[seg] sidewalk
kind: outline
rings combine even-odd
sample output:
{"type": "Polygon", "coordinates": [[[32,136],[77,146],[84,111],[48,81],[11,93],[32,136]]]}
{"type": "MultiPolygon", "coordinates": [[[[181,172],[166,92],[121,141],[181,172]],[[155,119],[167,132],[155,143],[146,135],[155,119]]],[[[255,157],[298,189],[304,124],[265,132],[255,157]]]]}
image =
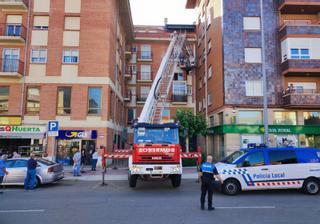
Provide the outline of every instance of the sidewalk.
{"type": "MultiPolygon", "coordinates": [[[[81,176],[77,177],[74,177],[72,171],[72,166],[66,166],[65,168],[64,166],[65,175],[64,180],[68,180],[89,181],[101,181],[102,179],[102,169],[97,167],[97,171],[91,171],[91,167],[88,166],[84,167],[84,173],[81,173],[81,176]]],[[[107,171],[105,178],[106,178],[106,181],[119,180],[127,180],[128,178],[128,168],[117,168],[119,169],[108,168],[107,171]]],[[[182,179],[197,179],[198,175],[197,172],[196,167],[190,167],[186,168],[183,168],[183,172],[182,179]]]]}

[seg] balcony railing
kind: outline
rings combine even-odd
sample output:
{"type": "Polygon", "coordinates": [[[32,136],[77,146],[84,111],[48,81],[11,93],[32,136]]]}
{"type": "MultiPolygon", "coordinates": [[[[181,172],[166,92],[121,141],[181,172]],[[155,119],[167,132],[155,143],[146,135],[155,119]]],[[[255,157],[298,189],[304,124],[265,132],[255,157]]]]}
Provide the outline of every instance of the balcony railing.
{"type": "Polygon", "coordinates": [[[320,91],[317,89],[292,89],[286,91],[283,96],[283,103],[285,107],[298,107],[296,108],[302,107],[306,107],[310,108],[319,107],[320,105],[320,91]]]}
{"type": "Polygon", "coordinates": [[[305,14],[309,14],[318,13],[320,6],[320,0],[280,0],[278,1],[279,11],[282,13],[294,13],[301,14],[301,13],[305,14]]]}
{"type": "Polygon", "coordinates": [[[1,68],[0,71],[0,76],[2,75],[6,75],[6,73],[18,73],[19,75],[23,75],[23,73],[24,63],[18,59],[0,59],[1,68]]]}
{"type": "Polygon", "coordinates": [[[152,55],[153,57],[152,51],[139,51],[137,52],[138,54],[138,60],[145,61],[151,61],[152,59],[152,55]]]}
{"type": "Polygon", "coordinates": [[[173,93],[172,98],[172,102],[181,103],[186,103],[188,102],[188,98],[187,94],[177,94],[173,93]]]}
{"type": "Polygon", "coordinates": [[[320,25],[312,24],[306,24],[296,23],[298,24],[293,23],[289,23],[284,25],[279,29],[279,38],[281,39],[288,35],[320,35],[320,25]]]}
{"type": "Polygon", "coordinates": [[[0,0],[0,8],[5,8],[20,9],[24,10],[28,8],[28,5],[29,1],[27,0],[0,0]]]}
{"type": "Polygon", "coordinates": [[[137,80],[142,82],[145,81],[151,81],[152,79],[152,71],[149,72],[137,71],[136,76],[137,74],[137,80]]]}
{"type": "Polygon", "coordinates": [[[311,73],[319,73],[320,75],[320,66],[319,68],[320,63],[320,59],[289,59],[281,63],[281,69],[283,74],[294,73],[292,74],[297,73],[301,74],[304,73],[304,74],[311,73]]]}
{"type": "Polygon", "coordinates": [[[16,37],[19,37],[23,39],[23,42],[26,38],[26,35],[27,31],[25,27],[21,24],[11,24],[13,23],[7,24],[9,23],[3,24],[4,23],[0,24],[0,35],[1,37],[5,37],[6,40],[10,40],[10,37],[13,37],[13,39],[16,39],[16,37]]]}

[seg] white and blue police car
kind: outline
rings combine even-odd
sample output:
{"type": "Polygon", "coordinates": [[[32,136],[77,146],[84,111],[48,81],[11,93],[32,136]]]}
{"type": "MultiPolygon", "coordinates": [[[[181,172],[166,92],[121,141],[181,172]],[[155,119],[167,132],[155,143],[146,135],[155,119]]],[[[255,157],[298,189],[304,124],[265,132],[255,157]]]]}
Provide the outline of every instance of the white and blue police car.
{"type": "Polygon", "coordinates": [[[241,191],[256,190],[279,189],[301,189],[305,192],[312,195],[318,194],[320,190],[320,150],[311,148],[295,148],[291,147],[281,148],[262,148],[256,147],[249,149],[243,149],[235,152],[216,164],[219,173],[223,181],[222,192],[228,195],[235,195],[241,191]]]}

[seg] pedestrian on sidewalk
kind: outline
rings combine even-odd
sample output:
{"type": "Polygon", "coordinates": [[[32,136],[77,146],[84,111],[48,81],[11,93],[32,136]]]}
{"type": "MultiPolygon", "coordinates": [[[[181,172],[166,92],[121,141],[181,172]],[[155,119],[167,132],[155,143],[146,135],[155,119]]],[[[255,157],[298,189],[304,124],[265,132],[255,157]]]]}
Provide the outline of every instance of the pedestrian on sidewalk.
{"type": "Polygon", "coordinates": [[[78,150],[77,150],[73,157],[73,176],[80,176],[81,159],[81,152],[78,150]]]}
{"type": "Polygon", "coordinates": [[[27,167],[27,174],[24,183],[24,189],[27,190],[33,190],[36,186],[36,175],[37,161],[35,159],[35,154],[33,153],[30,154],[30,159],[28,160],[27,167]]]}
{"type": "Polygon", "coordinates": [[[12,158],[21,158],[21,155],[15,151],[14,153],[13,151],[13,155],[12,158]]]}
{"type": "Polygon", "coordinates": [[[201,196],[200,200],[201,204],[201,209],[204,210],[205,199],[207,192],[208,194],[208,210],[211,211],[215,209],[212,205],[213,191],[213,186],[215,178],[216,177],[222,184],[222,180],[218,173],[218,172],[215,166],[212,161],[213,161],[213,157],[209,154],[205,163],[202,164],[200,170],[199,175],[199,179],[201,182],[201,196]]]}
{"type": "Polygon", "coordinates": [[[99,155],[97,148],[92,155],[92,171],[96,171],[96,166],[98,161],[99,155]]]}
{"type": "MultiPolygon", "coordinates": [[[[5,175],[8,175],[9,174],[7,170],[6,171],[6,166],[5,162],[6,156],[2,155],[0,157],[0,184],[1,186],[5,175]]],[[[0,190],[0,194],[3,194],[2,190],[1,192],[0,190]]]]}

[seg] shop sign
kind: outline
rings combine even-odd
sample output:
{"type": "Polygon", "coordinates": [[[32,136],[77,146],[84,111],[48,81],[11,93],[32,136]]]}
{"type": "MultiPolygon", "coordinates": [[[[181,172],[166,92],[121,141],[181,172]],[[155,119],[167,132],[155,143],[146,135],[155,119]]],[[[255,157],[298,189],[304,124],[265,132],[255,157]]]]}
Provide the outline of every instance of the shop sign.
{"type": "Polygon", "coordinates": [[[13,133],[24,134],[22,133],[31,134],[36,134],[43,133],[45,132],[45,128],[43,127],[25,126],[12,126],[6,125],[8,126],[0,126],[0,133],[13,133]]]}
{"type": "MultiPolygon", "coordinates": [[[[269,129],[268,129],[270,134],[320,134],[320,125],[269,125],[269,129]]],[[[212,133],[219,134],[231,133],[248,134],[263,134],[264,132],[264,126],[262,125],[221,125],[223,126],[219,126],[208,129],[208,134],[214,134],[212,133]]]]}
{"type": "Polygon", "coordinates": [[[21,122],[22,120],[20,116],[19,117],[17,116],[18,117],[12,116],[14,117],[8,116],[1,116],[0,119],[0,125],[15,125],[13,126],[21,125],[21,122]]]}
{"type": "Polygon", "coordinates": [[[60,139],[96,139],[97,137],[97,131],[95,130],[88,130],[90,131],[82,130],[59,130],[59,134],[57,138],[60,139]]]}

